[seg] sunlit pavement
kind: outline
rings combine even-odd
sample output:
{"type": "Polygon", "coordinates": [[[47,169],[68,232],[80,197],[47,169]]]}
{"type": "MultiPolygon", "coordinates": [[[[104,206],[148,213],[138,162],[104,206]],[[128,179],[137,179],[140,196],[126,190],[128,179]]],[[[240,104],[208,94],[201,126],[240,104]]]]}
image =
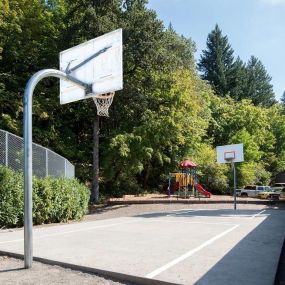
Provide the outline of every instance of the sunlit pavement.
{"type": "MultiPolygon", "coordinates": [[[[116,272],[125,274],[125,280],[133,280],[132,275],[154,280],[159,280],[177,284],[260,284],[273,284],[285,232],[285,211],[276,209],[264,210],[211,210],[187,208],[183,210],[142,214],[134,217],[129,217],[36,228],[34,230],[34,256],[65,263],[78,265],[110,272],[116,272]]],[[[23,254],[23,230],[17,230],[13,232],[1,232],[0,237],[0,251],[23,254]]],[[[141,282],[148,282],[142,279],[141,282]]]]}

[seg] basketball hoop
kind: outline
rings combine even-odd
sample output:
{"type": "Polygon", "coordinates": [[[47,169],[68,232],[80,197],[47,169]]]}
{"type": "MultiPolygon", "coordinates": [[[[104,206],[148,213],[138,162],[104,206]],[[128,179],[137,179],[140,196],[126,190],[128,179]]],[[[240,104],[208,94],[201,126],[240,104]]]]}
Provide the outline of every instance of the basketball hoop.
{"type": "Polygon", "coordinates": [[[232,162],[234,162],[235,158],[236,158],[235,151],[225,151],[224,154],[224,160],[229,163],[232,162]]]}
{"type": "Polygon", "coordinates": [[[109,108],[112,103],[115,92],[111,92],[109,93],[96,95],[93,97],[92,97],[97,109],[97,115],[100,116],[104,116],[109,117],[109,108]]]}

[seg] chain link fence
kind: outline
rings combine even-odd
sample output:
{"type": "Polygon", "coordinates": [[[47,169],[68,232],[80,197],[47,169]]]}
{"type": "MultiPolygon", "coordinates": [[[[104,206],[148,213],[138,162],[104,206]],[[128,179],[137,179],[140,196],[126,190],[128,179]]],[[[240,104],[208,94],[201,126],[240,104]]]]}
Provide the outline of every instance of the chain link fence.
{"type": "MultiPolygon", "coordinates": [[[[32,147],[33,155],[33,175],[34,175],[40,178],[44,178],[48,176],[59,177],[74,178],[75,170],[74,166],[68,160],[52,151],[37,144],[33,143],[32,147]]],[[[3,130],[0,130],[0,164],[8,167],[16,171],[24,171],[24,144],[23,139],[13,134],[3,130]]]]}

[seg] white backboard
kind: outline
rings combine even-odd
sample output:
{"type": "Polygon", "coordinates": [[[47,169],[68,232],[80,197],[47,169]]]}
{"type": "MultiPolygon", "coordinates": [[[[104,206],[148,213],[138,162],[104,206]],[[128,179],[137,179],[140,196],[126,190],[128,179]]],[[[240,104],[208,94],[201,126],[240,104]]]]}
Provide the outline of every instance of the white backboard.
{"type": "Polygon", "coordinates": [[[60,70],[64,72],[73,68],[87,59],[106,48],[108,49],[70,73],[69,75],[87,84],[92,84],[92,94],[86,94],[84,89],[70,81],[60,79],[60,103],[63,104],[91,97],[96,94],[102,94],[123,89],[123,78],[122,55],[122,29],[119,29],[106,34],[71,48],[60,53],[60,70]]]}
{"type": "Polygon", "coordinates": [[[229,145],[219,146],[216,148],[217,156],[217,162],[220,163],[231,163],[232,161],[235,162],[243,162],[244,160],[243,144],[232,144],[234,145],[229,145]]]}

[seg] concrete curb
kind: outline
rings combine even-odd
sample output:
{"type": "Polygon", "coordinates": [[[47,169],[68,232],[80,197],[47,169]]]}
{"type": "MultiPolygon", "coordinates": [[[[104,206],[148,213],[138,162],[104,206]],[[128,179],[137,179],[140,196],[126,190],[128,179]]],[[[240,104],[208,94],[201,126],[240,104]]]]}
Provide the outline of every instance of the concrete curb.
{"type": "MultiPolygon", "coordinates": [[[[179,285],[178,283],[174,283],[168,282],[152,279],[142,277],[126,274],[110,271],[95,268],[78,265],[63,262],[37,257],[33,257],[33,260],[49,265],[57,266],[87,273],[93,273],[97,275],[111,279],[114,281],[129,282],[134,283],[140,285],[179,285]]],[[[24,259],[24,255],[16,253],[8,252],[0,250],[0,256],[6,256],[20,259],[24,259]]]]}
{"type": "MultiPolygon", "coordinates": [[[[141,204],[233,204],[233,200],[199,200],[195,201],[191,200],[127,200],[123,201],[121,200],[119,201],[109,201],[108,200],[107,205],[120,205],[141,204]]],[[[265,200],[255,201],[246,200],[244,201],[237,201],[237,204],[250,204],[269,205],[273,205],[281,203],[283,203],[283,201],[275,201],[265,200]]]]}

